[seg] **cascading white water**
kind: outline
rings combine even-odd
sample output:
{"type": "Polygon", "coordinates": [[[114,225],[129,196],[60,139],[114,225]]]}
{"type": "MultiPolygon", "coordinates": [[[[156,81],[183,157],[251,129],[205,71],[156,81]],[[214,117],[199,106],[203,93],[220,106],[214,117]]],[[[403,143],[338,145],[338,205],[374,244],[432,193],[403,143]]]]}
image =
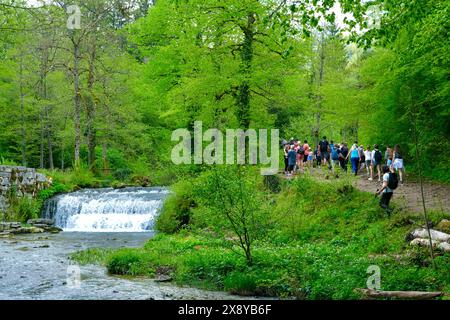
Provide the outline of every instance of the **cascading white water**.
{"type": "Polygon", "coordinates": [[[164,199],[168,192],[165,188],[132,188],[114,189],[110,188],[100,189],[84,189],[72,193],[59,195],[47,200],[44,209],[43,216],[46,218],[51,218],[55,220],[55,225],[66,231],[101,232],[142,232],[151,230],[155,219],[162,205],[164,199]]]}

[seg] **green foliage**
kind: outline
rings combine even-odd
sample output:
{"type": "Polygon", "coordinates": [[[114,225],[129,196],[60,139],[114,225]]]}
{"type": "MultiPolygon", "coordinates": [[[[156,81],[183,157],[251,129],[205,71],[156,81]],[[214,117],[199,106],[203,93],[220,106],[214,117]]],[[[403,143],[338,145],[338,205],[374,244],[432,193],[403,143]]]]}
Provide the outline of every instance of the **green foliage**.
{"type": "Polygon", "coordinates": [[[34,219],[39,217],[40,213],[40,209],[41,207],[39,202],[33,199],[31,199],[27,197],[23,197],[18,199],[18,203],[17,204],[13,210],[17,210],[17,212],[22,222],[25,222],[29,219],[34,219]]]}
{"type": "MultiPolygon", "coordinates": [[[[266,189],[263,181],[255,186],[254,193],[262,192],[273,197],[270,202],[270,228],[253,242],[252,249],[253,264],[249,266],[236,239],[228,239],[233,236],[232,229],[219,234],[218,229],[226,230],[227,222],[216,228],[216,218],[206,219],[205,214],[215,215],[213,211],[204,208],[209,202],[199,201],[196,208],[192,210],[189,226],[172,235],[160,233],[148,242],[143,249],[132,249],[113,251],[104,256],[101,250],[76,257],[81,261],[98,261],[108,265],[112,273],[147,275],[153,276],[158,268],[169,269],[175,282],[214,290],[225,290],[236,294],[285,297],[293,297],[301,299],[357,299],[361,296],[353,289],[366,287],[367,269],[370,265],[378,265],[381,270],[381,284],[383,290],[404,290],[449,291],[448,266],[449,254],[440,253],[436,258],[437,270],[432,268],[426,248],[411,248],[405,244],[405,235],[422,223],[421,216],[404,212],[388,217],[379,208],[372,195],[357,191],[347,181],[319,182],[310,177],[303,176],[295,180],[282,182],[280,192],[275,195],[266,189]]],[[[189,187],[190,183],[195,184],[213,172],[208,172],[197,180],[176,184],[179,194],[200,196],[189,187]]],[[[448,213],[430,212],[430,218],[434,223],[449,217],[448,213]]],[[[177,210],[175,206],[170,205],[171,210],[177,210]]],[[[177,218],[166,216],[168,220],[177,218]]]]}
{"type": "Polygon", "coordinates": [[[112,254],[113,250],[109,249],[101,248],[90,248],[85,250],[79,251],[72,253],[71,258],[72,259],[83,265],[92,264],[106,264],[110,255],[112,254]]]}
{"type": "Polygon", "coordinates": [[[197,206],[192,193],[192,185],[190,181],[180,181],[172,187],[173,194],[172,192],[165,201],[161,212],[156,223],[156,230],[170,234],[180,230],[180,228],[189,224],[192,214],[192,210],[197,206]]]}
{"type": "Polygon", "coordinates": [[[109,273],[113,274],[124,275],[137,275],[148,274],[151,270],[150,268],[144,252],[138,251],[131,249],[122,249],[116,252],[115,252],[109,256],[106,262],[106,266],[109,273]]]}
{"type": "Polygon", "coordinates": [[[245,274],[238,272],[233,272],[228,275],[224,281],[224,289],[234,294],[244,295],[251,295],[255,293],[257,286],[256,282],[257,278],[250,274],[245,273],[245,274]]]}
{"type": "Polygon", "coordinates": [[[42,203],[49,198],[50,198],[55,195],[62,193],[69,192],[70,190],[67,185],[62,184],[58,182],[56,182],[47,188],[43,189],[39,191],[38,198],[42,203]]]}

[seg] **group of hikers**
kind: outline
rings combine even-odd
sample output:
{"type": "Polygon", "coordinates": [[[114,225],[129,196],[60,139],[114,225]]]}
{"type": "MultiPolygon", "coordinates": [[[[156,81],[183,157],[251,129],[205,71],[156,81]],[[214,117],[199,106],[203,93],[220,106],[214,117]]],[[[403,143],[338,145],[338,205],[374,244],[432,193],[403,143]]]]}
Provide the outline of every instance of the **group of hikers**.
{"type": "Polygon", "coordinates": [[[287,176],[291,176],[298,172],[303,172],[305,167],[320,166],[328,166],[329,170],[335,173],[336,168],[341,168],[344,172],[348,172],[348,163],[350,162],[352,172],[355,176],[365,168],[368,180],[372,181],[377,178],[379,182],[383,182],[381,188],[377,190],[377,194],[381,194],[380,206],[389,211],[389,203],[392,197],[394,189],[396,189],[399,181],[403,184],[404,171],[403,158],[401,150],[398,144],[392,148],[388,145],[384,154],[384,163],[383,160],[383,155],[376,143],[372,149],[370,145],[365,147],[359,144],[355,141],[349,148],[346,142],[336,144],[331,140],[329,143],[325,135],[315,148],[310,147],[307,140],[302,141],[292,138],[289,142],[283,139],[282,144],[284,151],[285,168],[284,172],[287,176]]]}

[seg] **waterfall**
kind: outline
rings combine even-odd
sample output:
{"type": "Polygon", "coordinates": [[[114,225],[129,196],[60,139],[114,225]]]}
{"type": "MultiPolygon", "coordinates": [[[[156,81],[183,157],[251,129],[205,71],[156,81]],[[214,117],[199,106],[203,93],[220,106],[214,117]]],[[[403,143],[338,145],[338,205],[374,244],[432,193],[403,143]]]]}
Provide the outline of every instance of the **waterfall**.
{"type": "Polygon", "coordinates": [[[71,193],[58,195],[47,200],[44,206],[43,213],[43,218],[55,219],[55,225],[66,231],[101,232],[140,232],[152,230],[154,221],[169,190],[162,188],[151,188],[129,187],[128,188],[118,189],[107,188],[101,189],[84,189],[71,193]]]}

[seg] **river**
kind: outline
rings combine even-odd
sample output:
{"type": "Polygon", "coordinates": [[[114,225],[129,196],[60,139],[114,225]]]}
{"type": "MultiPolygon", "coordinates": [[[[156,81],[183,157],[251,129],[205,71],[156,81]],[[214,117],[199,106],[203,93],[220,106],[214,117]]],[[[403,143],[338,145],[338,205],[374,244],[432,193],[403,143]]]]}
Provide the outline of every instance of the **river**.
{"type": "Polygon", "coordinates": [[[67,194],[59,195],[47,201],[44,208],[43,217],[54,219],[57,226],[65,230],[58,234],[38,234],[18,235],[12,238],[0,238],[0,299],[55,299],[59,300],[74,299],[156,299],[240,299],[240,297],[221,292],[206,291],[193,288],[179,287],[169,283],[156,282],[149,278],[134,278],[108,275],[104,267],[97,265],[78,266],[70,257],[70,253],[90,248],[140,247],[153,236],[153,225],[168,191],[163,188],[134,188],[108,189],[86,189],[67,194]]]}
{"type": "Polygon", "coordinates": [[[153,299],[157,300],[164,299],[240,299],[240,297],[221,292],[206,291],[193,288],[180,287],[167,283],[160,283],[148,278],[131,278],[108,275],[104,267],[96,265],[79,266],[81,280],[78,286],[74,285],[70,272],[73,268],[74,262],[69,257],[72,252],[94,247],[111,248],[142,246],[146,240],[153,236],[151,232],[102,233],[88,232],[62,232],[58,234],[37,234],[21,235],[14,238],[0,239],[0,300],[19,299],[43,299],[47,300],[86,299],[99,299],[103,300],[118,299],[153,299]]]}

